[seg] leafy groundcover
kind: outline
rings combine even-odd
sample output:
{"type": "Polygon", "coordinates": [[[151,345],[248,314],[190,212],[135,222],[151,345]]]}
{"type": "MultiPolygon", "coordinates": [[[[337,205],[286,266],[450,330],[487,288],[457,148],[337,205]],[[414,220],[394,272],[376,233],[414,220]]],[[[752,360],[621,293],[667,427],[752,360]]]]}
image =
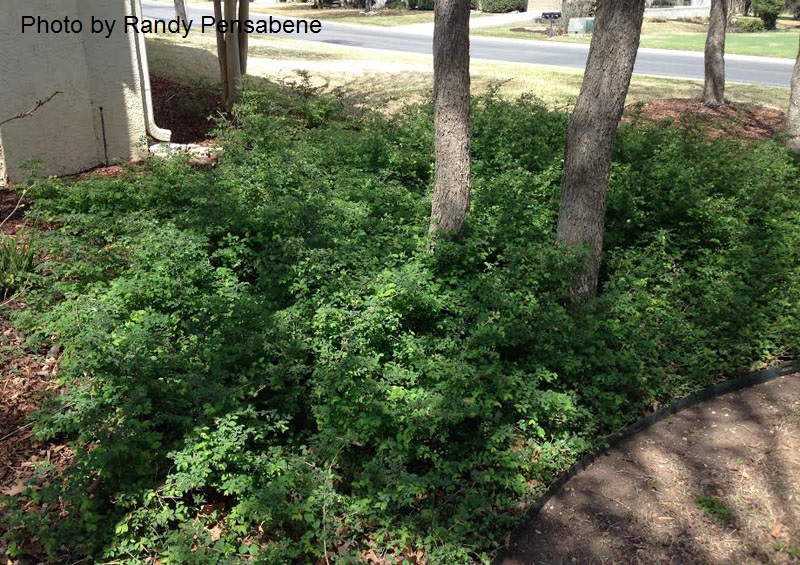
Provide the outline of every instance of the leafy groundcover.
{"type": "Polygon", "coordinates": [[[13,556],[32,550],[39,559],[180,563],[401,560],[443,563],[487,561],[538,494],[584,450],[653,407],[759,362],[796,352],[800,341],[800,197],[797,165],[778,143],[709,139],[701,128],[629,123],[620,129],[612,172],[601,296],[581,309],[567,307],[571,275],[585,256],[556,249],[554,235],[567,115],[528,97],[506,102],[492,93],[474,101],[472,210],[464,232],[429,251],[427,227],[433,162],[431,107],[418,105],[391,117],[356,108],[340,98],[262,85],[247,91],[231,125],[221,129],[224,158],[210,170],[154,159],[115,178],[36,181],[31,188],[37,213],[52,229],[37,236],[47,258],[24,290],[28,308],[17,320],[34,346],[48,347],[54,337],[64,349],[59,376],[65,393],[42,406],[36,422],[37,435],[70,443],[77,453],[73,466],[60,477],[43,466],[34,489],[5,501],[6,538],[13,556]]]}

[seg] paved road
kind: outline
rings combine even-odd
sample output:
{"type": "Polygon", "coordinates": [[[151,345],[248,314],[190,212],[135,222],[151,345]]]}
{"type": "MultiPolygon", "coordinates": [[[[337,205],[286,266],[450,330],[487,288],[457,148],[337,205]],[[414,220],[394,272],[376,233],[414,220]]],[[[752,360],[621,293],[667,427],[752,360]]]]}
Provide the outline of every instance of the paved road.
{"type": "MultiPolygon", "coordinates": [[[[471,58],[498,61],[541,64],[567,68],[585,68],[588,45],[472,36],[471,41],[471,58]]],[[[291,38],[352,47],[428,54],[432,53],[432,38],[429,33],[409,32],[401,29],[323,22],[321,31],[317,34],[292,34],[291,38]]],[[[726,77],[728,81],[750,83],[773,86],[789,86],[793,60],[727,55],[726,60],[726,77]]],[[[648,49],[640,49],[636,62],[635,73],[682,78],[702,79],[704,74],[702,53],[648,49]]],[[[142,2],[144,15],[158,19],[170,19],[174,17],[172,4],[142,2]]],[[[199,33],[199,21],[202,16],[212,14],[211,8],[191,5],[189,17],[198,20],[191,33],[199,33]]],[[[253,20],[265,18],[260,14],[251,14],[253,20]]],[[[289,35],[282,34],[271,34],[280,37],[289,35]]]]}

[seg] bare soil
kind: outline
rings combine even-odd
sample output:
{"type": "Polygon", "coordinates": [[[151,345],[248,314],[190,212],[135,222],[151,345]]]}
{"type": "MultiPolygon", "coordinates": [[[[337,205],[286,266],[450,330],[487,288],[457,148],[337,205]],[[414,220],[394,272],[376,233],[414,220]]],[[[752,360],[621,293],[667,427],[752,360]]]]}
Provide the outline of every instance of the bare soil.
{"type": "Polygon", "coordinates": [[[786,563],[800,560],[800,374],[791,375],[707,401],[658,423],[627,440],[572,479],[544,507],[513,544],[502,563],[506,565],[552,563],[786,563]]]}

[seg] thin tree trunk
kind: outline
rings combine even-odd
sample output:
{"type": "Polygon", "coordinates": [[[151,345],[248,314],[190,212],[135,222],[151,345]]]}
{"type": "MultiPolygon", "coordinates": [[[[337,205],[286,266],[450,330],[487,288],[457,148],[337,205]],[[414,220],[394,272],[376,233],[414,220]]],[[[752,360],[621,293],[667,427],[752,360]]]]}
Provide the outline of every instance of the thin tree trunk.
{"type": "Polygon", "coordinates": [[[183,20],[188,21],[186,2],[186,0],[174,0],[175,15],[183,20]]]}
{"type": "Polygon", "coordinates": [[[469,63],[469,0],[436,0],[433,45],[434,71],[435,175],[430,230],[456,231],[461,228],[469,210],[470,198],[470,86],[469,63]]]}
{"type": "MultiPolygon", "coordinates": [[[[240,72],[242,76],[246,75],[248,54],[248,41],[249,35],[246,33],[237,33],[238,37],[239,59],[240,72]]],[[[244,22],[249,19],[250,9],[250,0],[239,0],[239,19],[244,22]]]]}
{"type": "MultiPolygon", "coordinates": [[[[216,32],[216,38],[218,59],[220,68],[221,80],[223,91],[223,104],[227,107],[231,98],[228,80],[227,65],[227,52],[225,38],[224,34],[216,32]]],[[[222,20],[222,0],[213,0],[214,14],[216,21],[222,20]]]]}
{"type": "Polygon", "coordinates": [[[709,106],[719,106],[724,104],[725,76],[725,66],[724,57],[727,20],[729,5],[728,0],[712,0],[711,4],[709,25],[705,47],[705,79],[703,97],[704,103],[709,106]]]}
{"type": "Polygon", "coordinates": [[[590,252],[590,259],[584,271],[578,274],[573,289],[573,300],[577,303],[584,302],[596,294],[600,268],[607,194],[613,143],[624,106],[639,43],[645,0],[599,0],[597,4],[595,29],[592,39],[582,87],[568,127],[564,171],[561,188],[561,197],[557,228],[557,241],[567,246],[586,246],[590,252]]]}
{"type": "MultiPolygon", "coordinates": [[[[235,100],[240,84],[241,75],[239,49],[238,40],[234,31],[229,30],[225,35],[225,39],[228,92],[229,96],[227,102],[229,108],[235,100]]],[[[236,0],[225,0],[225,19],[229,21],[236,19],[236,0]]]]}
{"type": "Polygon", "coordinates": [[[790,86],[790,100],[787,115],[787,133],[789,137],[787,145],[793,152],[800,154],[800,53],[799,51],[793,70],[790,86]]]}

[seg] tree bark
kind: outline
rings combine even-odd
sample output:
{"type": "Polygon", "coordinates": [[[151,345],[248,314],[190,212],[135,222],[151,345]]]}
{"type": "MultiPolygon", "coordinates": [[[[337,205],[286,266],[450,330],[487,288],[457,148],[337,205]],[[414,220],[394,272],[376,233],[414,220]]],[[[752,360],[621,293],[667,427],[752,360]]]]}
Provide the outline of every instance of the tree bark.
{"type": "MultiPolygon", "coordinates": [[[[249,41],[249,35],[246,33],[238,33],[238,39],[239,61],[240,72],[242,76],[246,75],[249,41]]],[[[250,0],[239,0],[238,16],[241,21],[245,21],[249,19],[250,9],[250,0]]]]}
{"type": "Polygon", "coordinates": [[[573,301],[581,304],[596,294],[600,269],[607,195],[613,144],[627,94],[639,43],[645,0],[600,0],[597,4],[595,29],[592,39],[582,87],[568,127],[564,169],[557,229],[557,240],[561,245],[587,247],[591,254],[584,270],[577,275],[573,288],[573,301]]]}
{"type": "MultiPolygon", "coordinates": [[[[231,94],[228,87],[227,58],[227,52],[225,38],[224,34],[217,32],[216,36],[217,52],[223,92],[223,104],[229,108],[229,100],[231,100],[231,94]]],[[[216,21],[222,20],[222,0],[213,0],[214,14],[216,21]]]]}
{"type": "MultiPolygon", "coordinates": [[[[239,45],[237,35],[235,31],[229,30],[225,33],[226,76],[228,97],[226,101],[226,105],[229,109],[233,104],[240,86],[241,76],[239,45]]],[[[224,0],[224,9],[225,19],[229,21],[236,19],[236,0],[224,0]]]]}
{"type": "Polygon", "coordinates": [[[188,21],[186,2],[186,0],[174,0],[175,15],[185,21],[188,21]]]}
{"type": "Polygon", "coordinates": [[[719,106],[724,104],[725,76],[725,66],[724,57],[727,21],[729,5],[728,0],[711,0],[709,25],[705,47],[705,79],[703,97],[704,103],[709,106],[719,106]]]}
{"type": "Polygon", "coordinates": [[[800,54],[799,52],[794,66],[790,84],[790,100],[787,115],[787,133],[789,137],[787,145],[794,153],[800,154],[800,54]]]}
{"type": "Polygon", "coordinates": [[[430,230],[456,231],[461,228],[469,210],[470,198],[470,86],[469,63],[469,21],[470,7],[469,0],[436,0],[435,11],[433,47],[434,71],[435,175],[430,230]]]}

